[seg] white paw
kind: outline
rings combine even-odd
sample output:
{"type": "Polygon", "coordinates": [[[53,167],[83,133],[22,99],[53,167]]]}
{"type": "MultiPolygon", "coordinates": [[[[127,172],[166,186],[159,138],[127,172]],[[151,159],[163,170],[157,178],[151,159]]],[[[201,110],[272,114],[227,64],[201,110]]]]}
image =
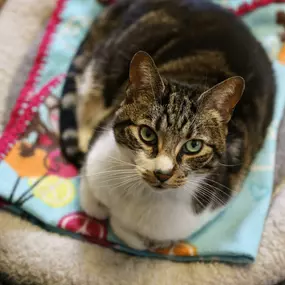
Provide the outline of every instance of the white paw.
{"type": "Polygon", "coordinates": [[[81,205],[84,211],[87,215],[95,218],[99,220],[103,220],[107,219],[109,215],[108,210],[105,206],[98,202],[94,202],[94,203],[86,205],[84,205],[84,207],[82,202],[81,205]]]}
{"type": "Polygon", "coordinates": [[[121,224],[117,219],[111,218],[111,225],[112,229],[117,236],[122,241],[128,246],[131,248],[142,251],[147,249],[143,238],[142,238],[137,234],[128,230],[121,225],[121,224]]]}
{"type": "Polygon", "coordinates": [[[86,183],[83,178],[81,181],[80,186],[80,202],[82,210],[89,216],[93,217],[97,219],[102,220],[107,219],[109,215],[109,212],[107,208],[98,201],[88,189],[86,186],[86,183]]]}

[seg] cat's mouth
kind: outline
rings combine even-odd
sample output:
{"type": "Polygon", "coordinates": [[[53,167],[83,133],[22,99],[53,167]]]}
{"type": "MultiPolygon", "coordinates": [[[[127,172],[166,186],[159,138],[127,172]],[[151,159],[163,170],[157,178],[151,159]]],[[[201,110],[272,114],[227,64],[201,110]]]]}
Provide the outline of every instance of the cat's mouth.
{"type": "Polygon", "coordinates": [[[143,177],[143,180],[155,191],[161,191],[173,189],[178,188],[183,185],[166,183],[162,183],[157,181],[151,180],[151,181],[145,177],[143,177]]]}
{"type": "Polygon", "coordinates": [[[169,189],[169,186],[164,184],[158,184],[156,185],[150,185],[154,188],[156,189],[154,190],[160,190],[169,189]]]}
{"type": "Polygon", "coordinates": [[[174,179],[172,178],[165,181],[161,181],[155,177],[151,171],[140,171],[140,175],[142,180],[155,191],[160,191],[173,189],[181,187],[185,184],[183,180],[181,179],[174,179]]]}
{"type": "Polygon", "coordinates": [[[164,184],[159,183],[161,184],[156,184],[150,183],[147,181],[145,181],[150,187],[153,191],[163,191],[172,189],[173,188],[168,185],[164,184]]]}

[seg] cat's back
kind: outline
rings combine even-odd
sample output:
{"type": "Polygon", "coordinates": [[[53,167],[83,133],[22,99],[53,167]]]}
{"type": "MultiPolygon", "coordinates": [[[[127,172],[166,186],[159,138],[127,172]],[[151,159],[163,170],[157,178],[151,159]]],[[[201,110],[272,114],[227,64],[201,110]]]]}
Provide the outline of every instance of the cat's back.
{"type": "MultiPolygon", "coordinates": [[[[124,1],[124,11],[118,9],[120,15],[117,19],[116,28],[106,36],[105,55],[105,72],[109,79],[106,84],[105,96],[110,99],[121,84],[127,80],[129,63],[133,55],[139,50],[144,50],[153,57],[158,67],[179,60],[180,68],[184,62],[183,72],[188,73],[189,77],[184,75],[183,79],[188,83],[192,83],[191,77],[201,66],[211,62],[212,67],[216,65],[216,73],[210,85],[213,85],[227,77],[231,73],[240,75],[247,81],[251,80],[252,84],[264,86],[268,83],[268,89],[271,89],[270,75],[267,81],[263,80],[264,72],[271,73],[271,64],[262,47],[239,17],[230,11],[209,1],[191,0],[143,0],[131,1],[124,1]],[[204,55],[202,62],[195,60],[195,56],[204,55]],[[189,58],[194,59],[190,64],[189,58]]],[[[179,77],[174,68],[172,73],[166,75],[173,78],[179,77]]],[[[211,81],[211,72],[208,74],[209,81],[211,81]]]]}
{"type": "MultiPolygon", "coordinates": [[[[216,50],[223,51],[227,56],[232,53],[239,54],[239,57],[246,56],[250,53],[249,45],[255,45],[259,46],[249,30],[239,17],[238,17],[231,11],[209,1],[193,0],[145,0],[129,1],[129,0],[117,5],[124,5],[125,11],[118,9],[118,13],[116,27],[110,34],[106,35],[106,41],[108,41],[108,46],[115,49],[124,47],[126,50],[135,49],[133,50],[142,49],[158,59],[154,60],[158,64],[171,59],[188,55],[192,52],[203,49],[208,50],[216,50]],[[132,47],[127,47],[129,43],[132,47]]],[[[120,57],[120,53],[116,53],[115,56],[120,57]]]]}

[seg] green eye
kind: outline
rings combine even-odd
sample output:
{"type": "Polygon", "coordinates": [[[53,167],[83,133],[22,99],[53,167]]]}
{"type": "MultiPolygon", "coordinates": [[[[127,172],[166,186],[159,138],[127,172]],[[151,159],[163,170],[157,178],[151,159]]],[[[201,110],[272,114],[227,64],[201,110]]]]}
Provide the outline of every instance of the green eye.
{"type": "Polygon", "coordinates": [[[150,128],[146,126],[141,126],[139,133],[140,137],[142,141],[149,145],[153,145],[157,143],[157,136],[155,132],[150,128]]]}
{"type": "Polygon", "coordinates": [[[183,151],[187,154],[195,154],[199,153],[202,149],[203,145],[203,142],[200,140],[189,140],[189,141],[185,143],[183,147],[183,151]]]}

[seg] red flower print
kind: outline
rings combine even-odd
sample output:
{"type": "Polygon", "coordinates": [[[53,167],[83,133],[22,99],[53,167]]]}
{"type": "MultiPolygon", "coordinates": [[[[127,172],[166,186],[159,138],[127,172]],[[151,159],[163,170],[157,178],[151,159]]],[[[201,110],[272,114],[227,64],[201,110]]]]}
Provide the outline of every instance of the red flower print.
{"type": "Polygon", "coordinates": [[[41,148],[42,147],[48,148],[53,146],[54,142],[50,137],[50,135],[48,134],[39,134],[38,139],[38,144],[41,148]]]}
{"type": "Polygon", "coordinates": [[[106,240],[107,238],[107,227],[105,223],[104,222],[100,222],[87,216],[87,215],[81,212],[77,212],[65,216],[59,221],[58,226],[63,229],[89,237],[90,237],[101,240],[106,240]]]}
{"type": "Polygon", "coordinates": [[[49,165],[48,169],[48,173],[52,175],[56,175],[65,178],[70,178],[75,177],[78,173],[77,169],[71,164],[67,163],[62,156],[60,151],[59,149],[55,149],[55,150],[49,153],[47,157],[47,160],[49,165]]]}

